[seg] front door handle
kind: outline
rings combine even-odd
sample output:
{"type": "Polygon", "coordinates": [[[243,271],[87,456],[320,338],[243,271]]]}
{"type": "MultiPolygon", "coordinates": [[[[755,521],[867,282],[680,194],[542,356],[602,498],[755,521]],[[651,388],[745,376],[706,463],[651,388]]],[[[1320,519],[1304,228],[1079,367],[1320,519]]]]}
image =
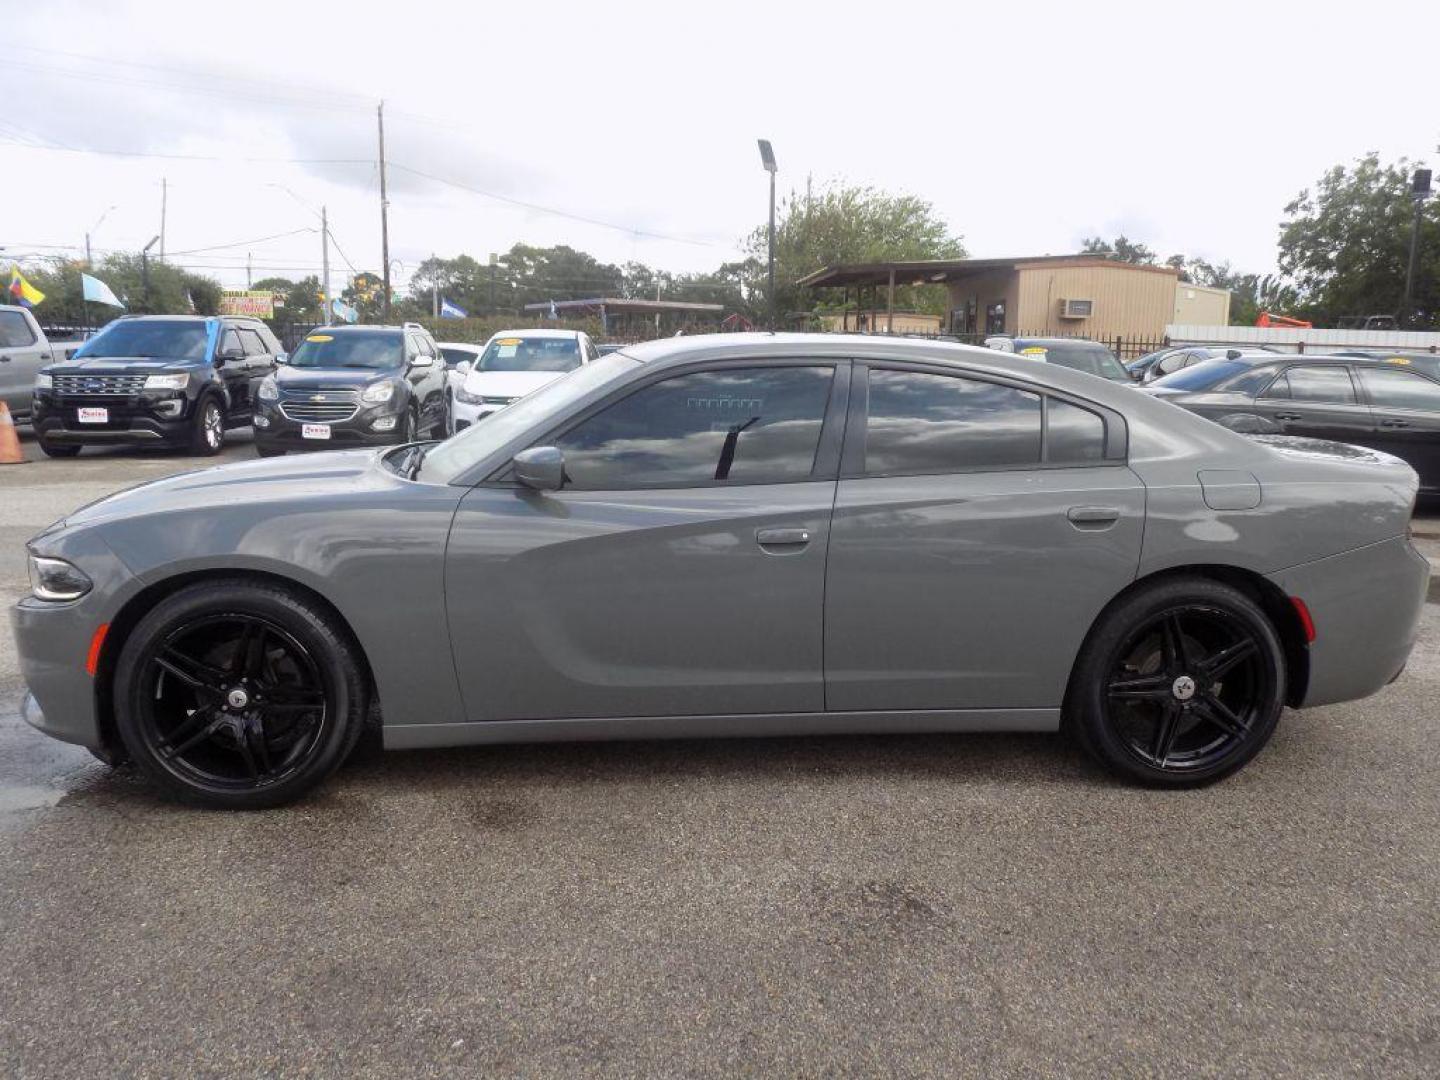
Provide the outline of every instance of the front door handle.
{"type": "Polygon", "coordinates": [[[1121,515],[1119,508],[1103,506],[1079,506],[1070,508],[1067,513],[1068,520],[1078,528],[1100,529],[1116,523],[1121,515]]]}
{"type": "Polygon", "coordinates": [[[1298,421],[1302,419],[1302,415],[1297,413],[1275,413],[1275,419],[1283,421],[1298,421]]]}
{"type": "Polygon", "coordinates": [[[1380,426],[1388,428],[1405,428],[1409,426],[1409,422],[1404,420],[1389,419],[1380,421],[1380,426]]]}
{"type": "Polygon", "coordinates": [[[780,547],[796,549],[808,545],[811,538],[810,530],[803,528],[761,528],[756,531],[756,541],[762,547],[769,548],[780,547]]]}

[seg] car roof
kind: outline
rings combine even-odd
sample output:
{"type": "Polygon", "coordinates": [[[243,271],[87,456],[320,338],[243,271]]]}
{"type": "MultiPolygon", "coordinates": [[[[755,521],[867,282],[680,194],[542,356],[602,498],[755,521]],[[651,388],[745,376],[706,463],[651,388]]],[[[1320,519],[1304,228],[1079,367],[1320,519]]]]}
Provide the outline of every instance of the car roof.
{"type": "Polygon", "coordinates": [[[1055,346],[1066,345],[1098,346],[1109,351],[1107,346],[1103,343],[1086,338],[1075,338],[1059,336],[1042,337],[1028,336],[1009,338],[1016,344],[1055,346]]]}
{"type": "Polygon", "coordinates": [[[443,349],[447,348],[460,349],[477,352],[483,351],[484,346],[471,342],[442,342],[436,342],[438,347],[443,349]]]}
{"type": "Polygon", "coordinates": [[[581,332],[576,330],[545,328],[529,328],[527,329],[514,329],[500,331],[492,335],[492,339],[502,337],[558,338],[578,338],[581,332]]]}

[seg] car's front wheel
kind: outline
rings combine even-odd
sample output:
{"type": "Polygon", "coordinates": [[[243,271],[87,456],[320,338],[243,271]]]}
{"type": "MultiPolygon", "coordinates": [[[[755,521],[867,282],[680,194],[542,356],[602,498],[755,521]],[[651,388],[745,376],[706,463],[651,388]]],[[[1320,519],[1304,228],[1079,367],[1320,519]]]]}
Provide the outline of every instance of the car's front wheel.
{"type": "Polygon", "coordinates": [[[1077,660],[1067,697],[1066,720],[1086,749],[1104,765],[1132,779],[1160,786],[1188,786],[1216,780],[1238,770],[1261,750],[1273,734],[1285,701],[1286,673],[1282,644],[1267,614],[1243,592],[1212,580],[1185,578],[1159,582],[1127,596],[1102,615],[1077,660]]]}
{"type": "Polygon", "coordinates": [[[355,647],[333,616],[309,598],[283,587],[231,579],[200,583],[179,590],[146,614],[128,636],[115,669],[114,695],[117,729],[131,759],[165,792],[184,801],[221,808],[244,809],[277,806],[297,799],[331,774],[352,750],[365,723],[366,689],[355,647]]]}
{"type": "Polygon", "coordinates": [[[224,443],[224,414],[219,402],[214,396],[207,396],[201,400],[194,417],[190,441],[190,452],[201,455],[212,456],[220,453],[224,443]]]}
{"type": "Polygon", "coordinates": [[[42,436],[36,440],[40,448],[46,456],[54,458],[71,458],[80,454],[81,446],[74,444],[55,443],[46,441],[42,436]]]}

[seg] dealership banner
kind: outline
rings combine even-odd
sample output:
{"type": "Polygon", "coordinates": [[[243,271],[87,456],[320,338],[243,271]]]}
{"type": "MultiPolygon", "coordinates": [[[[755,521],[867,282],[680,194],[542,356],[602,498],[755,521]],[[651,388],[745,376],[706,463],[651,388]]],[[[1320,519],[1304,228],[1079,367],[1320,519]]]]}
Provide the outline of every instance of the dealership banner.
{"type": "Polygon", "coordinates": [[[270,318],[274,317],[274,294],[270,291],[222,290],[219,306],[219,315],[240,315],[270,318]]]}

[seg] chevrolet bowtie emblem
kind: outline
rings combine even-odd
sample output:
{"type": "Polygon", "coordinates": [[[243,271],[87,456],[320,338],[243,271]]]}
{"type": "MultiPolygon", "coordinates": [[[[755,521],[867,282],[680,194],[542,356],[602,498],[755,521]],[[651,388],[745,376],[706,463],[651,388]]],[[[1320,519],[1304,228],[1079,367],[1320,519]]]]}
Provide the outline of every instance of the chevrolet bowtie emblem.
{"type": "Polygon", "coordinates": [[[314,402],[322,402],[326,400],[325,395],[321,394],[316,394],[311,396],[310,400],[314,402]]]}

